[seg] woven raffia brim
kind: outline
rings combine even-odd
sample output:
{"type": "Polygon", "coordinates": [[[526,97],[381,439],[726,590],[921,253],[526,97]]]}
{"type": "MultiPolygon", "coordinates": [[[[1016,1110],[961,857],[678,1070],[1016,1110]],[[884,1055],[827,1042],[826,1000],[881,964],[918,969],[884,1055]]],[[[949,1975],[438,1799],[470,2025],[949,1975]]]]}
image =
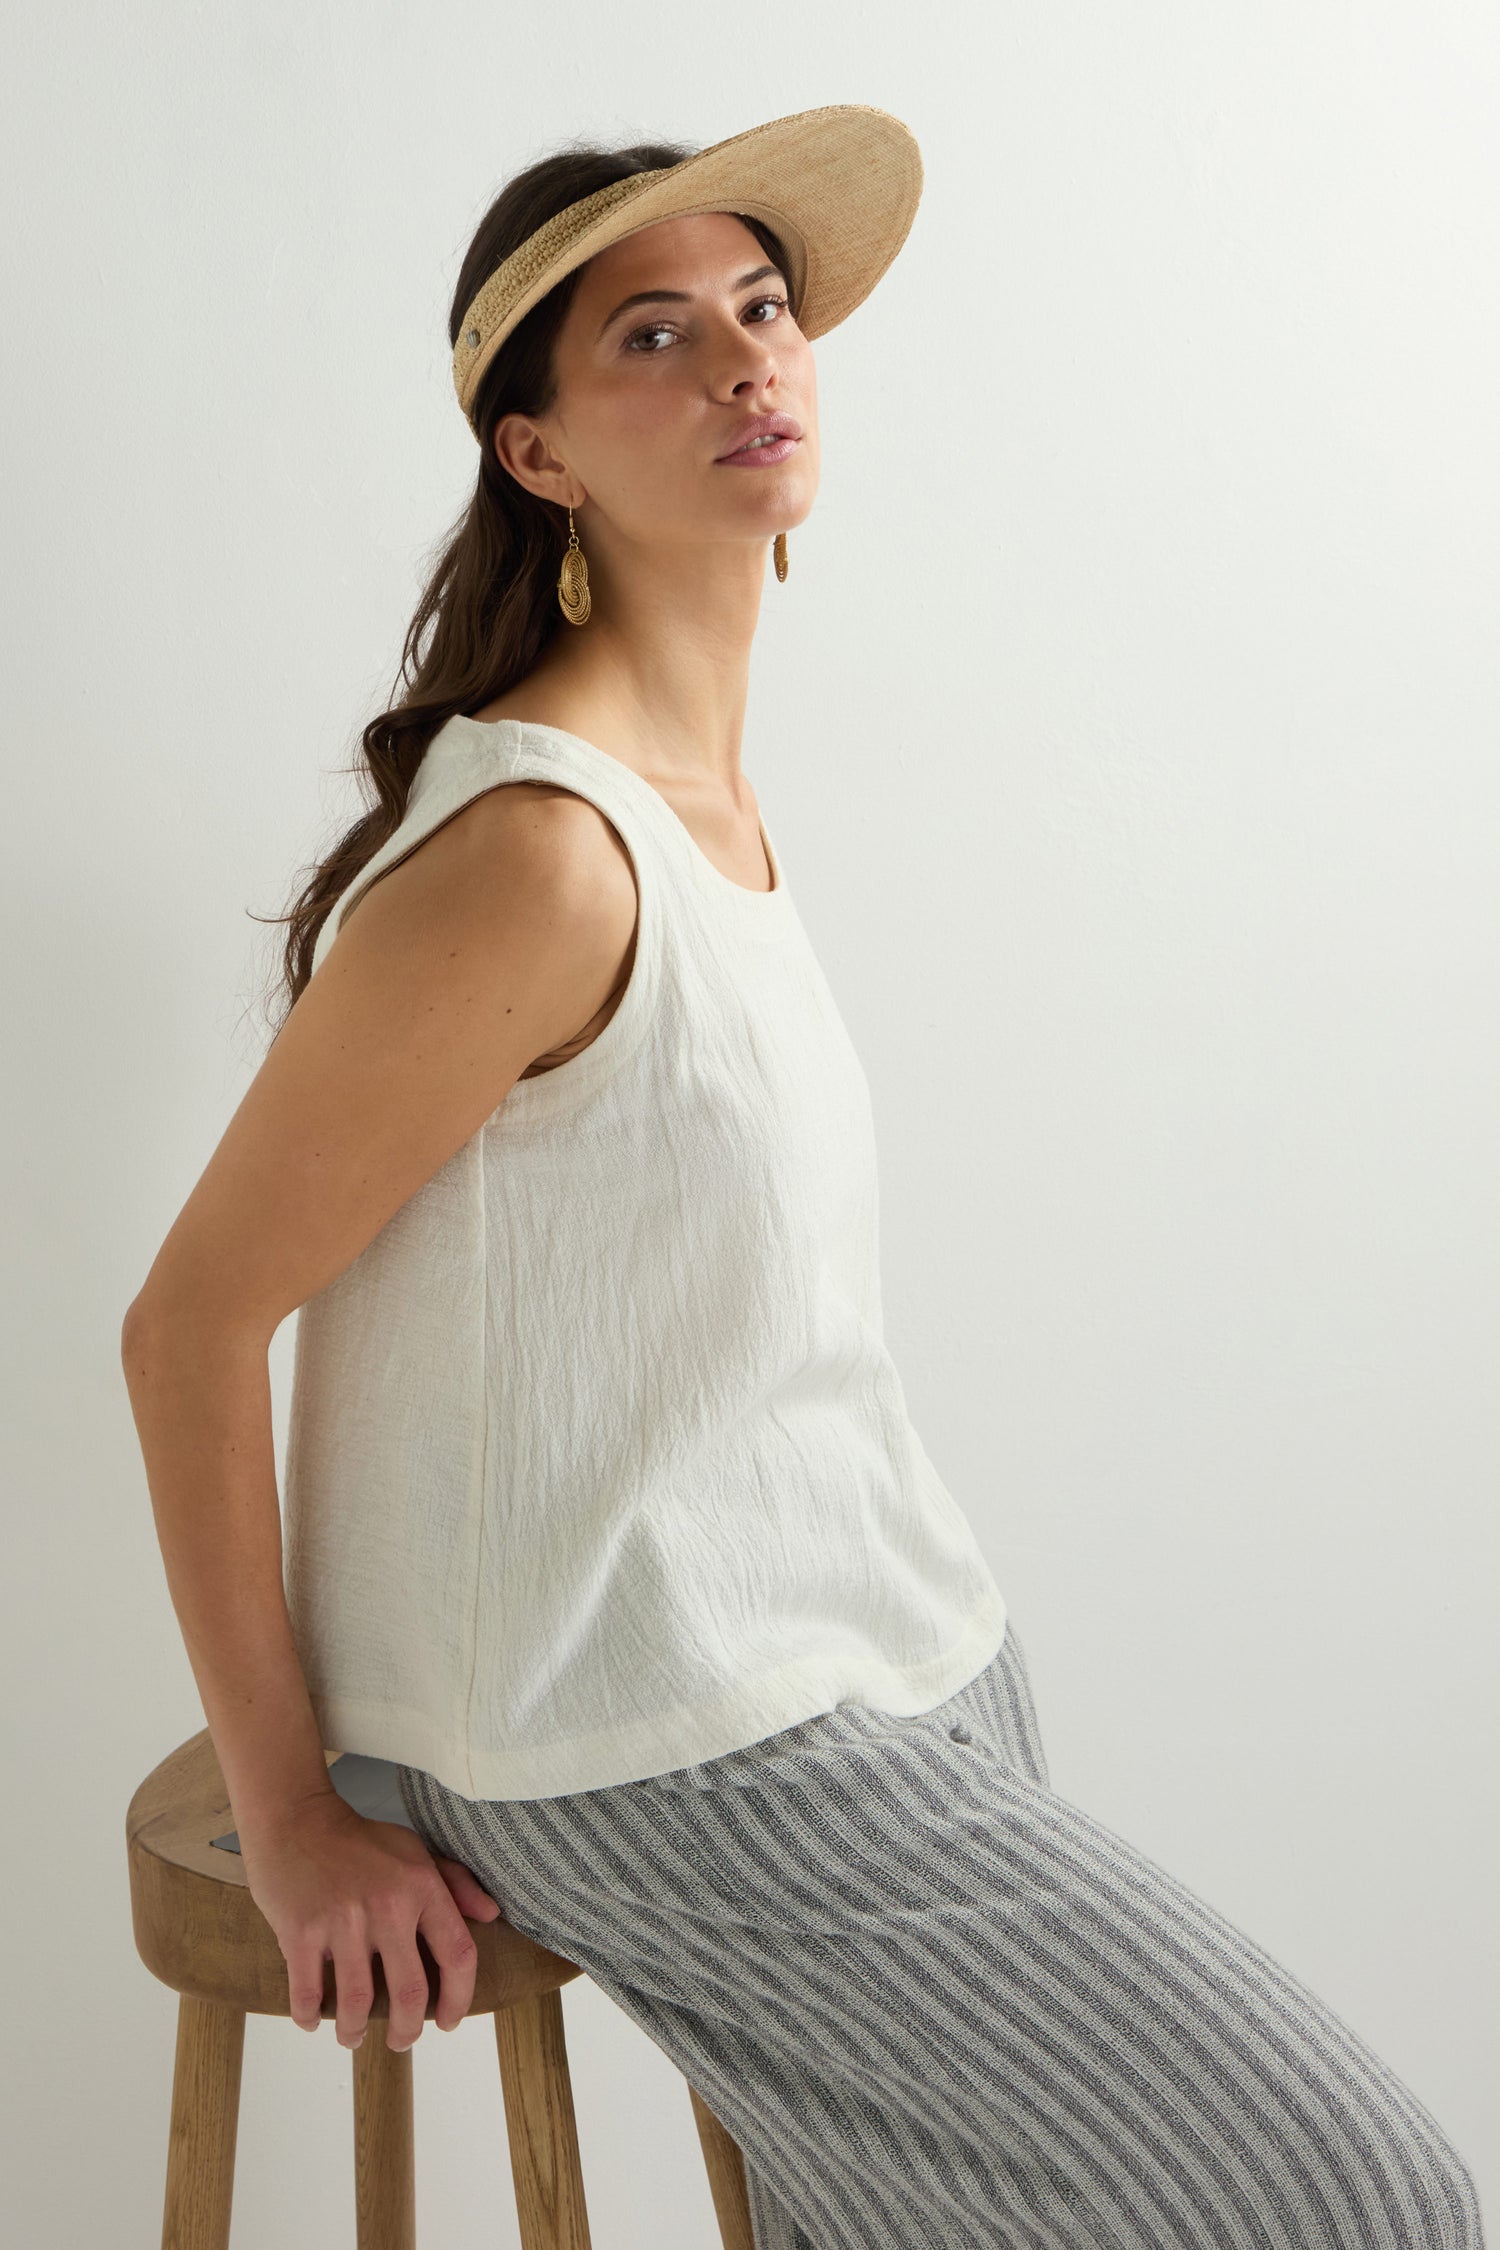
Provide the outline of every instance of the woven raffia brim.
{"type": "Polygon", "coordinates": [[[917,143],[909,128],[883,109],[864,105],[832,105],[794,114],[747,130],[668,168],[637,173],[577,201],[546,222],[510,255],[475,295],[464,316],[453,357],[454,390],[473,429],[472,406],[483,372],[510,331],[565,274],[629,233],[666,218],[729,209],[763,220],[785,243],[799,328],[812,339],[837,326],[869,293],[905,242],[920,198],[923,174],[917,143]]]}

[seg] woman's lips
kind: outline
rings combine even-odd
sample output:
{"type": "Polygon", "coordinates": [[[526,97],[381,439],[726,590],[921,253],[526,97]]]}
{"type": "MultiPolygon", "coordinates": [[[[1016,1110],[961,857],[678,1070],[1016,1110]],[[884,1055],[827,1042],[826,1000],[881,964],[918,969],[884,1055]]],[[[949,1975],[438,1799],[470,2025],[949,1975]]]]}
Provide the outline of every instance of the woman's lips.
{"type": "Polygon", "coordinates": [[[734,453],[721,457],[717,465],[769,466],[787,459],[802,440],[788,437],[778,437],[769,442],[744,448],[734,453]]]}

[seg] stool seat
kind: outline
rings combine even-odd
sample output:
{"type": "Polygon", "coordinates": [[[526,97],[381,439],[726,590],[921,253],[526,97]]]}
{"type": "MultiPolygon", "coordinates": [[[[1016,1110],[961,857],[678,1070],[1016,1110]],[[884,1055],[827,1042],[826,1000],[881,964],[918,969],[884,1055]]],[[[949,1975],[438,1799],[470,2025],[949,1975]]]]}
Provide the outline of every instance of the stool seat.
{"type": "MultiPolygon", "coordinates": [[[[133,1933],[144,1966],[180,1996],[162,2250],[227,2250],[245,2016],[291,2014],[286,1964],[274,1932],[250,1894],[242,1858],[213,1841],[232,1826],[233,1812],[207,1728],[179,1745],[144,1778],[129,1802],[126,1831],[133,1933]]],[[[561,1986],[584,1973],[579,1966],[529,1939],[501,1917],[489,1922],[465,1921],[479,1953],[468,2015],[493,2014],[522,2250],[588,2250],[589,2240],[560,1998],[561,1986]]],[[[374,1956],[370,2035],[353,2052],[357,2250],[415,2250],[412,2049],[394,2053],[374,2026],[390,2017],[381,1958],[374,1956]]],[[[753,2250],[743,2156],[695,2088],[689,2088],[724,2250],[753,2250]]],[[[420,1933],[416,1941],[429,1976],[428,2018],[436,2012],[438,1969],[420,1933]]],[[[326,1963],[322,2017],[337,2014],[334,1968],[326,1963]]]]}

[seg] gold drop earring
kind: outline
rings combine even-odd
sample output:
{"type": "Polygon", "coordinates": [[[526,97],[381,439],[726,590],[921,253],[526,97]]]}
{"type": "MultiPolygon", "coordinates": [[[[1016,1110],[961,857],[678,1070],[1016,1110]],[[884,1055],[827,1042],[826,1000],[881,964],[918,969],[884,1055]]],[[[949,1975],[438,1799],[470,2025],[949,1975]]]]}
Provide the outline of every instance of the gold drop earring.
{"type": "Polygon", "coordinates": [[[573,509],[569,505],[569,541],[563,557],[557,585],[558,598],[564,616],[571,624],[582,626],[592,612],[586,560],[573,526],[573,509]]]}
{"type": "Polygon", "coordinates": [[[788,559],[786,533],[780,530],[775,536],[773,547],[773,553],[776,576],[779,582],[785,582],[788,575],[788,559]]]}

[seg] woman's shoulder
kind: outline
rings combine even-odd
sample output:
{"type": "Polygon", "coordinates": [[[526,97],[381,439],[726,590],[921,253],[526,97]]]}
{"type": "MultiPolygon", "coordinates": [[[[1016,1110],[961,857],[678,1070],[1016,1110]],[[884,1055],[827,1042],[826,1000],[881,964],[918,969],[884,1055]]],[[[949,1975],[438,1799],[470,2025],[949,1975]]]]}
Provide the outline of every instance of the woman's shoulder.
{"type": "Polygon", "coordinates": [[[440,907],[446,919],[458,914],[477,922],[528,919],[541,910],[560,924],[594,919],[614,901],[635,908],[630,858],[610,821],[590,800],[551,780],[517,775],[486,783],[411,842],[351,904],[343,919],[347,924],[368,900],[385,893],[387,912],[426,922],[440,907]]]}

